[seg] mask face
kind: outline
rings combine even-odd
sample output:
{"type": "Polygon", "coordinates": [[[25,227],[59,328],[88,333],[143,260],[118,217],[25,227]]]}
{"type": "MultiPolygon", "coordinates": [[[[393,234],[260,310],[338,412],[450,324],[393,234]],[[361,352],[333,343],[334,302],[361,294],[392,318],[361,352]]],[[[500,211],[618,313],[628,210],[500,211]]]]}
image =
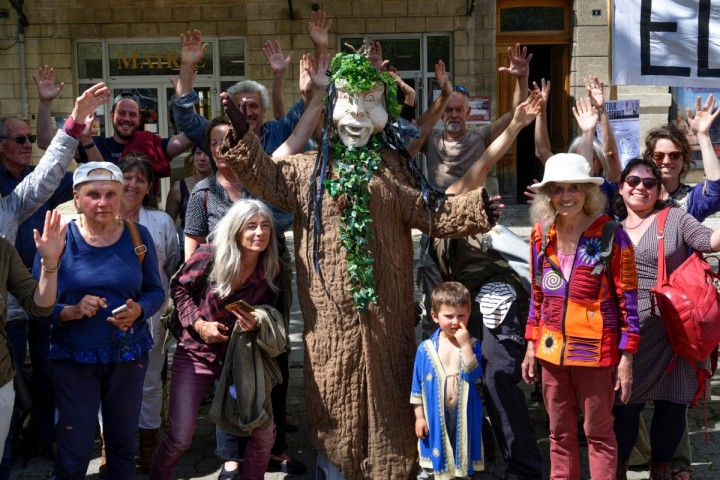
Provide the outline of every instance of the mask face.
{"type": "Polygon", "coordinates": [[[333,112],[333,123],[343,144],[348,147],[360,147],[366,145],[372,134],[382,131],[388,120],[388,115],[384,98],[384,87],[383,83],[377,83],[373,88],[354,94],[347,93],[345,81],[338,80],[336,84],[336,100],[333,112]]]}

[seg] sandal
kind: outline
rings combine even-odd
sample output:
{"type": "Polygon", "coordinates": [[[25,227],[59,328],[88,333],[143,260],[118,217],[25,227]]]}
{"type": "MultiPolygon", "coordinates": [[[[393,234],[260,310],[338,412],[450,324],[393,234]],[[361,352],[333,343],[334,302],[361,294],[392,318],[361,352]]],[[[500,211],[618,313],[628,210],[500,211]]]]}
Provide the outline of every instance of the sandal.
{"type": "Polygon", "coordinates": [[[692,478],[691,474],[689,469],[685,467],[674,467],[671,473],[672,480],[691,480],[692,478]]]}

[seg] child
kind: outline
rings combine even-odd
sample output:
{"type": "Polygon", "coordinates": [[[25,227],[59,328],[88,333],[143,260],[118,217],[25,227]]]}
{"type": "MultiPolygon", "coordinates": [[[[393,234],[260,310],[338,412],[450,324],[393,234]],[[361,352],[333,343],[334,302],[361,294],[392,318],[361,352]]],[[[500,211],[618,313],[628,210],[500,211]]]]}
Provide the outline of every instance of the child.
{"type": "Polygon", "coordinates": [[[431,337],[420,344],[416,355],[410,403],[415,405],[415,432],[419,440],[419,463],[423,469],[417,478],[448,479],[470,477],[474,471],[484,470],[481,439],[482,405],[475,383],[479,383],[482,374],[480,342],[470,336],[467,326],[471,307],[470,294],[464,286],[457,282],[444,282],[433,290],[431,317],[440,327],[431,337]]]}

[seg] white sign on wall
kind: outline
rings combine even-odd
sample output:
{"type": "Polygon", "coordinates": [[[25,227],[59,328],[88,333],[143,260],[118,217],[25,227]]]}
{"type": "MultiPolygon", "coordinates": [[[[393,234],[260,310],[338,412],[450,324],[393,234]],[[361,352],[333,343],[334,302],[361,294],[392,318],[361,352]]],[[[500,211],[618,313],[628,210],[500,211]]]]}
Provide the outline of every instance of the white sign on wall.
{"type": "Polygon", "coordinates": [[[717,87],[720,83],[720,0],[613,0],[612,55],[613,62],[612,83],[616,85],[643,85],[717,87]]]}

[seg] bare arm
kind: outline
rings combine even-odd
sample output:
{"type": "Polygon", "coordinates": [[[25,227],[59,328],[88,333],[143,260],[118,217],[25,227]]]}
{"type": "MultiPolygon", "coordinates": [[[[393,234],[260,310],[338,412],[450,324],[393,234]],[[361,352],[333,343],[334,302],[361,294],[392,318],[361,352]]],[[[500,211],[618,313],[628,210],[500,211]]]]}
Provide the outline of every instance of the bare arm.
{"type": "Polygon", "coordinates": [[[598,120],[598,113],[596,108],[590,105],[589,99],[581,98],[576,102],[576,106],[571,109],[582,132],[582,144],[580,153],[588,162],[592,169],[593,161],[593,143],[595,136],[595,130],[598,120]]]}
{"type": "Polygon", "coordinates": [[[317,63],[318,69],[316,70],[316,63],[312,55],[304,55],[300,62],[300,69],[305,70],[312,80],[317,90],[303,113],[289,138],[271,154],[273,158],[278,158],[302,152],[313,134],[316,126],[320,120],[323,110],[323,92],[328,79],[325,73],[329,65],[330,58],[328,54],[323,54],[317,63]]]}
{"type": "Polygon", "coordinates": [[[533,56],[527,54],[527,47],[522,47],[517,43],[514,53],[512,48],[508,48],[508,56],[510,63],[509,67],[500,67],[497,71],[507,73],[517,78],[513,99],[512,110],[503,115],[492,124],[491,135],[491,140],[495,139],[506,129],[513,117],[513,110],[522,102],[527,98],[529,71],[529,64],[533,56]]]}
{"type": "Polygon", "coordinates": [[[169,158],[171,159],[177,156],[191,148],[193,144],[191,140],[184,133],[180,133],[180,134],[172,136],[169,140],[167,147],[167,153],[169,158]]]}
{"type": "Polygon", "coordinates": [[[420,130],[420,137],[412,140],[408,147],[408,151],[411,157],[415,157],[420,150],[430,132],[442,116],[453,90],[445,69],[444,61],[440,60],[435,67],[435,77],[437,82],[441,88],[441,94],[421,116],[417,121],[417,125],[420,130]]]}
{"type": "Polygon", "coordinates": [[[55,82],[55,73],[53,67],[46,65],[43,67],[38,68],[38,76],[33,78],[37,88],[39,103],[37,115],[37,139],[39,148],[46,150],[52,140],[53,136],[51,112],[52,101],[59,96],[64,87],[64,82],[57,84],[55,82]]]}
{"type": "Polygon", "coordinates": [[[543,166],[552,153],[551,145],[547,125],[547,102],[549,97],[551,81],[547,81],[543,78],[541,81],[542,89],[538,87],[537,83],[533,82],[534,91],[540,94],[542,98],[541,108],[536,118],[534,134],[535,154],[543,166]]]}
{"type": "Polygon", "coordinates": [[[592,106],[598,111],[600,118],[600,130],[602,139],[603,151],[607,160],[607,172],[605,172],[605,176],[608,181],[617,182],[620,180],[622,169],[619,151],[614,133],[605,107],[604,88],[604,83],[599,80],[597,76],[590,76],[584,80],[585,86],[592,106]]]}
{"type": "Polygon", "coordinates": [[[179,214],[180,200],[180,182],[184,180],[180,180],[173,183],[167,197],[166,202],[165,212],[172,218],[174,222],[178,220],[177,219],[179,214]]]}
{"type": "Polygon", "coordinates": [[[534,120],[541,108],[542,97],[534,93],[517,107],[509,125],[489,146],[482,155],[480,159],[476,161],[460,179],[451,184],[445,193],[452,194],[460,194],[469,192],[483,186],[489,171],[502,157],[507,151],[515,140],[520,131],[534,120]]]}
{"type": "Polygon", "coordinates": [[[291,63],[292,55],[291,51],[286,58],[283,54],[279,41],[276,40],[274,45],[272,41],[266,41],[263,48],[263,52],[270,66],[273,76],[273,88],[272,93],[273,115],[276,120],[280,119],[286,113],[284,102],[284,78],[288,65],[291,63]]]}
{"type": "Polygon", "coordinates": [[[186,262],[190,258],[197,248],[206,242],[206,237],[197,236],[193,235],[185,234],[184,251],[184,258],[186,262]]]}
{"type": "Polygon", "coordinates": [[[179,97],[189,92],[193,89],[196,74],[195,70],[198,64],[201,62],[208,47],[208,43],[202,44],[202,35],[200,30],[193,30],[180,35],[181,57],[180,69],[178,79],[175,85],[175,95],[179,97]]]}
{"type": "Polygon", "coordinates": [[[701,107],[701,100],[699,95],[696,100],[696,109],[695,116],[691,117],[692,113],[688,107],[687,112],[688,125],[696,134],[701,150],[706,179],[712,181],[720,179],[720,162],[716,154],[708,131],[720,112],[720,108],[714,110],[716,101],[713,94],[710,94],[704,106],[705,107],[701,107]]]}
{"type": "Polygon", "coordinates": [[[38,283],[38,287],[34,294],[34,300],[35,304],[41,307],[50,307],[55,304],[57,297],[57,271],[60,266],[60,258],[64,250],[65,244],[65,239],[66,225],[61,225],[61,214],[56,210],[46,212],[46,214],[42,236],[37,229],[33,230],[34,239],[37,250],[41,257],[41,266],[40,277],[38,283]]]}

